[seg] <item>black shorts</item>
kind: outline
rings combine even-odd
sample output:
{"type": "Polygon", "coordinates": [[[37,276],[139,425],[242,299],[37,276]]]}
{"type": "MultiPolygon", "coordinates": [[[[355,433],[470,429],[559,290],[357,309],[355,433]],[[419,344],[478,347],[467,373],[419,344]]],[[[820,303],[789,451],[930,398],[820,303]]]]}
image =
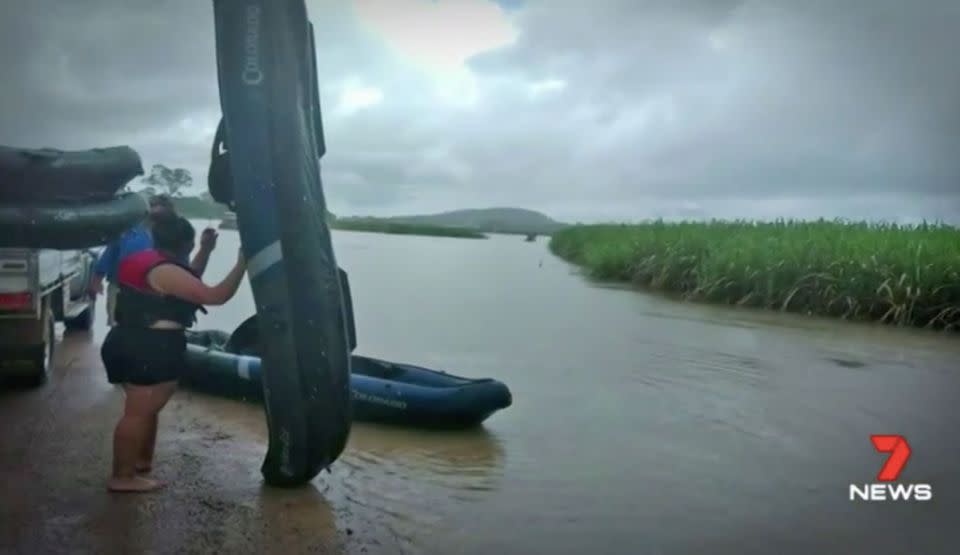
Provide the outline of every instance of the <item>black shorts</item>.
{"type": "Polygon", "coordinates": [[[178,381],[185,369],[186,342],[185,331],[181,329],[157,329],[126,327],[119,326],[111,328],[101,347],[101,355],[109,382],[115,384],[151,385],[173,381],[178,381]]]}

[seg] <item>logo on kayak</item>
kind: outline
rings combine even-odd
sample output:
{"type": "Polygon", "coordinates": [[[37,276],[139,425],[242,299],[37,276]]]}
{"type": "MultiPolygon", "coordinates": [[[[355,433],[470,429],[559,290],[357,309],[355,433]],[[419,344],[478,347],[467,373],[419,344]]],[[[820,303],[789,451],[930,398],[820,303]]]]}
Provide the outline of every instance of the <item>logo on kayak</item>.
{"type": "Polygon", "coordinates": [[[933,497],[931,484],[917,483],[894,483],[900,475],[911,455],[912,451],[905,437],[901,435],[872,435],[870,439],[876,451],[889,454],[876,477],[879,483],[865,484],[849,484],[849,500],[854,501],[858,500],[865,501],[929,501],[933,497]]]}
{"type": "Polygon", "coordinates": [[[258,85],[262,82],[263,78],[260,62],[260,24],[261,9],[259,5],[249,5],[246,9],[246,33],[244,39],[244,65],[241,77],[243,82],[248,85],[254,86],[258,85]]]}
{"type": "Polygon", "coordinates": [[[388,406],[400,409],[404,409],[408,406],[405,402],[398,400],[388,399],[376,396],[366,394],[353,390],[353,398],[355,399],[388,406]]]}

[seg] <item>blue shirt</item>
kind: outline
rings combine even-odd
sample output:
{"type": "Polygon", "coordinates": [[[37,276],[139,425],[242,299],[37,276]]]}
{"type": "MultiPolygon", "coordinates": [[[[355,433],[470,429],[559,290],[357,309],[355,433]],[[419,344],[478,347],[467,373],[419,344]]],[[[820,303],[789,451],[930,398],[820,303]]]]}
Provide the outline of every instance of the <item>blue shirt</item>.
{"type": "Polygon", "coordinates": [[[152,248],[153,242],[149,231],[145,224],[141,224],[125,232],[120,238],[109,244],[101,253],[95,266],[94,270],[97,274],[105,276],[109,282],[116,284],[120,261],[131,254],[152,248]]]}

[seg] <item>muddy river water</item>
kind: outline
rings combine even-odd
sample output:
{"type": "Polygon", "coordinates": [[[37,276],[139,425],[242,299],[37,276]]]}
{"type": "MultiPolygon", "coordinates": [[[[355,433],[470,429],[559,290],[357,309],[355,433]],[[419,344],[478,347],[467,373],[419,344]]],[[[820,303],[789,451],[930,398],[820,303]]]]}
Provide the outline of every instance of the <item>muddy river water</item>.
{"type": "MultiPolygon", "coordinates": [[[[574,268],[550,255],[545,242],[497,236],[481,241],[335,232],[336,256],[351,276],[359,344],[357,353],[505,381],[514,393],[514,406],[491,417],[480,431],[433,433],[356,424],[346,453],[310,490],[280,493],[260,486],[259,467],[266,435],[262,407],[181,390],[163,418],[157,467],[172,486],[151,497],[112,499],[101,488],[109,453],[109,434],[120,397],[97,370],[96,345],[105,331],[65,339],[58,358],[62,366],[43,390],[0,395],[2,495],[0,549],[25,550],[220,552],[289,548],[283,552],[453,553],[956,553],[960,512],[960,445],[955,436],[960,398],[960,340],[940,334],[681,303],[621,288],[587,283],[574,268]],[[870,434],[903,434],[914,450],[899,482],[931,484],[935,496],[929,502],[856,502],[849,500],[849,484],[874,483],[886,456],[873,450],[870,434]]],[[[198,327],[230,330],[254,311],[251,293],[246,285],[234,300],[203,317],[198,327]]],[[[237,233],[224,230],[206,278],[220,279],[232,263],[238,243],[237,233]]]]}

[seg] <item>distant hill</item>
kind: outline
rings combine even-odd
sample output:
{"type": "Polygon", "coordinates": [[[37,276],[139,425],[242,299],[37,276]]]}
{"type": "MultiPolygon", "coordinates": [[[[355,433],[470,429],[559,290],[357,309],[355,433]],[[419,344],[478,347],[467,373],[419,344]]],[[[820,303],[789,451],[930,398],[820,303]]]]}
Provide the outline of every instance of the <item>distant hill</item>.
{"type": "Polygon", "coordinates": [[[554,220],[548,216],[536,211],[518,208],[496,207],[481,209],[465,209],[432,214],[369,218],[344,218],[344,220],[373,220],[412,225],[423,225],[469,229],[482,232],[493,233],[524,234],[550,234],[567,226],[554,220]]]}
{"type": "MultiPolygon", "coordinates": [[[[328,211],[328,222],[334,227],[345,229],[357,229],[384,230],[388,227],[396,232],[396,226],[418,226],[422,230],[431,230],[429,234],[436,234],[440,228],[463,229],[483,233],[528,234],[549,235],[569,225],[559,222],[540,212],[519,208],[495,207],[482,209],[467,209],[431,214],[385,217],[339,217],[328,211]]],[[[206,193],[198,197],[183,197],[173,198],[177,211],[188,218],[205,219],[216,219],[229,218],[227,208],[215,202],[206,193]]],[[[226,223],[224,229],[229,229],[236,224],[232,221],[226,223]]],[[[452,233],[453,236],[460,236],[464,234],[452,233]]]]}

